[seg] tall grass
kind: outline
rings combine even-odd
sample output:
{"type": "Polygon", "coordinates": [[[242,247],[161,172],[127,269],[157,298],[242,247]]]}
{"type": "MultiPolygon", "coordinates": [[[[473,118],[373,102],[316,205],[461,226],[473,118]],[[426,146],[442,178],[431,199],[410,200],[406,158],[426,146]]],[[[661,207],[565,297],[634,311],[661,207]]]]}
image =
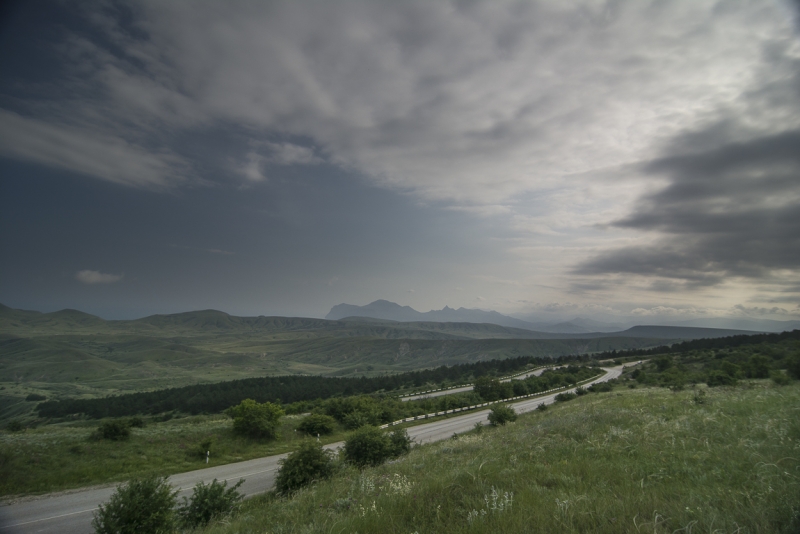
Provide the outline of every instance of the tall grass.
{"type": "Polygon", "coordinates": [[[417,448],[398,461],[362,471],[343,466],[338,475],[286,499],[269,494],[247,501],[240,515],[229,523],[210,526],[205,533],[413,533],[444,532],[461,533],[533,532],[666,533],[753,533],[796,532],[800,529],[800,385],[779,388],[760,382],[749,387],[708,389],[704,403],[697,403],[691,390],[674,393],[663,389],[618,390],[609,394],[585,395],[573,401],[521,417],[516,423],[417,448]]]}

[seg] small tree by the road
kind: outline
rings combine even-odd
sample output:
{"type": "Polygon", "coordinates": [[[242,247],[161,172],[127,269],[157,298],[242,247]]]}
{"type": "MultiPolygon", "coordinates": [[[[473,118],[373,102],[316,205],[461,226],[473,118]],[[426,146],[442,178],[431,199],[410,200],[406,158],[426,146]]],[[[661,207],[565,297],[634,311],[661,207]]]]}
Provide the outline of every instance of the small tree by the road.
{"type": "Polygon", "coordinates": [[[388,437],[391,447],[391,453],[393,457],[398,457],[409,452],[411,448],[411,439],[408,435],[407,430],[403,428],[404,429],[396,429],[389,433],[388,437]]]}
{"type": "Polygon", "coordinates": [[[513,408],[509,405],[496,404],[498,405],[493,406],[488,417],[490,423],[495,426],[501,426],[509,422],[516,421],[517,415],[513,408]]]}
{"type": "Polygon", "coordinates": [[[194,487],[191,499],[183,496],[183,502],[178,511],[181,522],[186,528],[195,528],[207,525],[212,521],[232,514],[237,508],[244,497],[237,489],[244,483],[244,479],[240,479],[236,484],[228,489],[226,480],[220,483],[215,479],[206,486],[202,481],[194,487]]]}
{"type": "Polygon", "coordinates": [[[93,518],[92,525],[97,534],[170,533],[177,527],[174,509],[177,494],[167,482],[165,477],[150,476],[145,478],[131,480],[127,483],[119,486],[108,502],[100,505],[93,518]]]}
{"type": "Polygon", "coordinates": [[[284,415],[284,411],[277,405],[269,402],[259,403],[252,399],[245,399],[239,405],[229,408],[226,413],[234,419],[233,428],[235,432],[255,438],[259,438],[272,439],[277,437],[277,428],[280,417],[284,415]]]}
{"type": "Polygon", "coordinates": [[[388,459],[394,456],[392,444],[387,434],[382,430],[373,426],[364,426],[354,431],[346,441],[343,449],[345,460],[350,463],[359,467],[371,466],[375,466],[379,465],[388,459]]]}
{"type": "Polygon", "coordinates": [[[275,483],[277,492],[283,494],[289,494],[315,481],[327,478],[332,474],[334,467],[333,453],[323,449],[321,444],[314,440],[305,440],[296,451],[292,452],[288,457],[280,461],[281,466],[278,472],[275,483]]]}
{"type": "Polygon", "coordinates": [[[336,421],[332,416],[321,414],[311,414],[304,418],[297,428],[300,431],[312,436],[330,434],[335,430],[336,421]]]}

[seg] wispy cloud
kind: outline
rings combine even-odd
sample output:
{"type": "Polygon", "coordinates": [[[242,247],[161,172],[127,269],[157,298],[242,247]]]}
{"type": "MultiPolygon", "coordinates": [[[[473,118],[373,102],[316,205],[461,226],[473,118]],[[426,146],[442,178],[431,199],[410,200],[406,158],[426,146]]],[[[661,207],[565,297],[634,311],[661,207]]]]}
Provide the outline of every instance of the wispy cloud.
{"type": "Polygon", "coordinates": [[[117,282],[122,279],[124,275],[122,274],[117,275],[113,274],[102,273],[98,271],[90,270],[81,270],[76,273],[75,278],[82,283],[89,285],[106,284],[111,284],[117,282]]]}

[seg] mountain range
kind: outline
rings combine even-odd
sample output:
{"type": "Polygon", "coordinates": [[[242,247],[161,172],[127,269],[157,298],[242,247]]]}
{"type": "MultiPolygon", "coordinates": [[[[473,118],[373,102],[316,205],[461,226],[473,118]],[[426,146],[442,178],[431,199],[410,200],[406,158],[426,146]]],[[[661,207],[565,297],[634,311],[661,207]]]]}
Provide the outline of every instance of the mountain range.
{"type": "MultiPolygon", "coordinates": [[[[565,334],[587,334],[619,332],[644,323],[643,318],[627,318],[611,323],[578,317],[565,321],[551,322],[526,320],[501,314],[492,310],[469,309],[463,308],[454,309],[446,306],[440,310],[432,310],[428,312],[420,312],[408,306],[402,306],[396,303],[380,299],[364,306],[341,304],[333,306],[325,318],[331,320],[339,320],[347,318],[362,317],[400,322],[452,322],[485,323],[546,333],[565,334]]],[[[800,329],[800,321],[782,321],[741,317],[725,318],[704,318],[669,322],[647,317],[647,322],[653,325],[710,329],[720,329],[759,332],[779,332],[800,329]]]]}

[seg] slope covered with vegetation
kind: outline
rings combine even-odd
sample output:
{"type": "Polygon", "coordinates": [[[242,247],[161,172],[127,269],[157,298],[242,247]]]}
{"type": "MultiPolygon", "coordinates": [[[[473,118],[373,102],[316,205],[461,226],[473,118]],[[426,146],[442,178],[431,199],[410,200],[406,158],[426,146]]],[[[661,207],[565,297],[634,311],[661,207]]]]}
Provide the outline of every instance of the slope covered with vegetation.
{"type": "Polygon", "coordinates": [[[218,534],[274,532],[294,533],[363,532],[412,533],[416,532],[481,533],[554,532],[642,533],[709,532],[792,533],[800,530],[800,458],[800,384],[778,387],[767,380],[733,388],[705,388],[675,392],[660,388],[619,389],[614,392],[587,396],[518,418],[516,423],[417,448],[395,462],[361,470],[343,465],[334,478],[316,484],[287,498],[270,495],[250,499],[236,518],[210,527],[203,532],[218,534]]]}

